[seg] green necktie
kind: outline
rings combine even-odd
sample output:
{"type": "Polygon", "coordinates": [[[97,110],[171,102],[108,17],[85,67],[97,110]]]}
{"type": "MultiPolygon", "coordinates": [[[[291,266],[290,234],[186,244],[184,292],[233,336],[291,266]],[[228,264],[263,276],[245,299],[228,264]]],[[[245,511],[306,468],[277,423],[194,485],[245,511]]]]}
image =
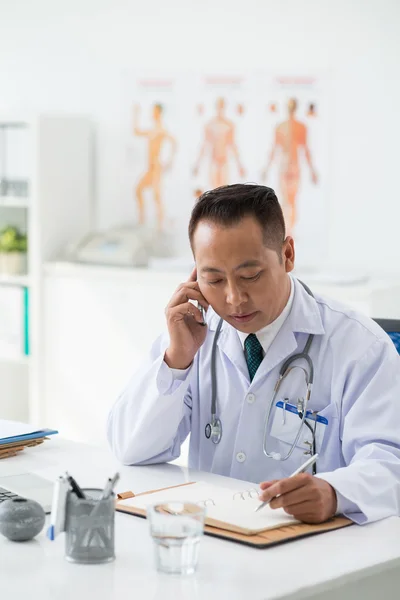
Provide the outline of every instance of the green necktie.
{"type": "Polygon", "coordinates": [[[263,349],[255,333],[253,333],[248,335],[244,342],[245,354],[250,377],[250,381],[252,381],[258,368],[263,360],[263,349]]]}

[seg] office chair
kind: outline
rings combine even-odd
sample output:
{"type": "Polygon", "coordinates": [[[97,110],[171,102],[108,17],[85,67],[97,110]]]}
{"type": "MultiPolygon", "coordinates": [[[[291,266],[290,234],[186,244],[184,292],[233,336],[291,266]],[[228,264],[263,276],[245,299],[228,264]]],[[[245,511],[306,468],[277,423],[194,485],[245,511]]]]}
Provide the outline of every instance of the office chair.
{"type": "Polygon", "coordinates": [[[374,319],[376,323],[382,327],[392,340],[399,354],[400,354],[400,320],[388,319],[374,319]]]}

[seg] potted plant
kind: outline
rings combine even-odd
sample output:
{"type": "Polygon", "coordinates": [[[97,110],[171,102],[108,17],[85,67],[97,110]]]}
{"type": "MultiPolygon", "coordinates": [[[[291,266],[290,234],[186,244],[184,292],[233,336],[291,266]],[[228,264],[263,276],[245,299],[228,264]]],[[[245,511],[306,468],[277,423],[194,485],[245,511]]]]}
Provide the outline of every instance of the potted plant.
{"type": "Polygon", "coordinates": [[[20,232],[18,228],[13,226],[8,226],[1,230],[0,231],[0,273],[11,275],[25,274],[27,271],[27,237],[25,233],[20,232]]]}

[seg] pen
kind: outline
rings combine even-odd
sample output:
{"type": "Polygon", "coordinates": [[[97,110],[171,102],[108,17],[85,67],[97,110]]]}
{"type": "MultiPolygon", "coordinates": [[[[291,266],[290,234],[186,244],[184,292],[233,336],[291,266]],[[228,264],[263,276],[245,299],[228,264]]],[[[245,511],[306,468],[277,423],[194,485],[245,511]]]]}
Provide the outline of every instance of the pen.
{"type": "Polygon", "coordinates": [[[85,495],[73,477],[69,475],[66,476],[66,477],[71,487],[73,492],[75,493],[77,497],[81,499],[86,499],[85,495]]]}
{"type": "Polygon", "coordinates": [[[99,499],[99,500],[103,500],[109,497],[115,485],[119,479],[120,477],[119,473],[117,473],[112,477],[114,478],[109,478],[103,491],[99,499]]]}
{"type": "MultiPolygon", "coordinates": [[[[318,457],[318,454],[315,454],[309,458],[306,462],[297,469],[289,476],[290,478],[295,476],[305,471],[311,466],[315,463],[318,457]]],[[[271,499],[259,505],[255,510],[255,512],[257,512],[261,509],[263,508],[270,503],[273,498],[271,498],[271,499]]]]}

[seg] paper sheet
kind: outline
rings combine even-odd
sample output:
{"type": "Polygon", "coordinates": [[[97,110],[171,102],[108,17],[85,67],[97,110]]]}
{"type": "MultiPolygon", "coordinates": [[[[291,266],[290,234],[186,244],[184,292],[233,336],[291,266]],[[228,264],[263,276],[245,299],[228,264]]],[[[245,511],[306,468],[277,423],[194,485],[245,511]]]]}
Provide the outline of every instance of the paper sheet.
{"type": "Polygon", "coordinates": [[[202,503],[206,505],[206,516],[239,528],[255,532],[298,523],[298,521],[280,509],[273,510],[268,505],[256,514],[255,509],[261,502],[255,497],[251,497],[245,490],[242,495],[226,488],[210,485],[204,482],[198,482],[186,486],[178,487],[128,499],[118,502],[122,505],[145,509],[150,505],[167,502],[185,502],[202,503]]]}

